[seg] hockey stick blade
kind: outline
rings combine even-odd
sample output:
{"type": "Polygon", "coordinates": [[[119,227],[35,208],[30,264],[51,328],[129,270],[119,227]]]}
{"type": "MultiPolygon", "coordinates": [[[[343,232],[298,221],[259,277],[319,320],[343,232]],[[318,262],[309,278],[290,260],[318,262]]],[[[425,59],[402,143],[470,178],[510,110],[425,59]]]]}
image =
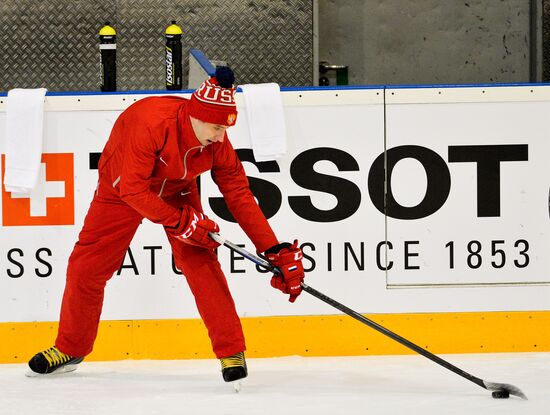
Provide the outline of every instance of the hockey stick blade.
{"type": "MultiPolygon", "coordinates": [[[[511,395],[527,400],[526,396],[520,389],[513,385],[501,383],[487,382],[461,369],[447,361],[410,341],[393,332],[344,305],[329,297],[304,283],[301,283],[302,289],[306,292],[368,326],[423,356],[485,389],[491,391],[504,391],[511,395]]],[[[269,271],[276,273],[280,273],[279,269],[273,266],[266,260],[255,255],[225,239],[218,234],[214,233],[210,233],[211,238],[222,245],[250,260],[257,265],[269,271]]]]}
{"type": "Polygon", "coordinates": [[[508,392],[509,395],[513,395],[525,400],[529,398],[517,387],[513,385],[509,384],[498,383],[483,381],[485,388],[490,391],[503,391],[508,392]]]}

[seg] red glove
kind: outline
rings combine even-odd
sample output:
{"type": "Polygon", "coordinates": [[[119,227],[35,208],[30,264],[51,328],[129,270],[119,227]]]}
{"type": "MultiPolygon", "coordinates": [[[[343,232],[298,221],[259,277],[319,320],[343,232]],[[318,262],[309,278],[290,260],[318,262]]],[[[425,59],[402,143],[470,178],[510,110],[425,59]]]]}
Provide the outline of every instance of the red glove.
{"type": "Polygon", "coordinates": [[[188,205],[183,205],[180,221],[177,227],[173,230],[168,231],[176,238],[186,243],[204,248],[213,249],[221,245],[209,237],[209,232],[219,232],[219,227],[214,221],[210,220],[207,216],[188,205]]]}
{"type": "Polygon", "coordinates": [[[271,282],[272,287],[278,289],[284,293],[290,294],[289,301],[293,303],[300,294],[302,290],[301,284],[304,278],[304,270],[302,262],[303,255],[301,250],[298,246],[298,242],[296,239],[293,244],[287,243],[281,243],[265,251],[266,258],[272,265],[280,269],[281,274],[276,274],[272,277],[271,282]]]}

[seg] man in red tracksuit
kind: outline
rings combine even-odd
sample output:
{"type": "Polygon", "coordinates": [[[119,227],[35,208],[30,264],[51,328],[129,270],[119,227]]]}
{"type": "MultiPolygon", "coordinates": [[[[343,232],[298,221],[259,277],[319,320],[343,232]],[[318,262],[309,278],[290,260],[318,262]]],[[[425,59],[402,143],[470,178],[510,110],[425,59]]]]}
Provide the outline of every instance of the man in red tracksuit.
{"type": "Polygon", "coordinates": [[[218,225],[203,214],[195,177],[210,169],[230,211],[260,253],[264,253],[270,262],[282,270],[283,276],[273,276],[271,284],[289,295],[292,302],[300,293],[304,272],[297,242],[280,244],[251,193],[243,167],[226,135],[226,129],[235,124],[237,116],[233,71],[226,67],[218,67],[214,77],[205,82],[193,94],[190,100],[171,96],[145,98],[130,106],[116,121],[99,163],[99,181],[82,230],[69,260],[57,339],[54,346],[35,355],[28,363],[32,371],[41,374],[73,370],[92,350],[97,333],[106,283],[119,267],[138,227],[144,217],[163,226],[171,246],[176,264],[186,278],[194,297],[200,314],[208,330],[214,352],[221,362],[224,381],[233,381],[247,376],[244,335],[226,280],[214,251],[218,244],[209,237],[209,232],[218,232],[218,225]]]}

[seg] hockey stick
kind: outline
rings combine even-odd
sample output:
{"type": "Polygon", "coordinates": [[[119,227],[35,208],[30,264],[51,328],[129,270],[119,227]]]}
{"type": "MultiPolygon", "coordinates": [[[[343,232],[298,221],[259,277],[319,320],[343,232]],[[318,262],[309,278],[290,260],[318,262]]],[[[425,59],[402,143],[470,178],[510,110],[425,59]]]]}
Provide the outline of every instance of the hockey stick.
{"type": "MultiPolygon", "coordinates": [[[[339,310],[410,349],[487,390],[493,391],[493,398],[506,398],[510,395],[514,395],[523,399],[527,399],[526,395],[517,387],[511,384],[497,383],[485,381],[457,367],[436,355],[417,345],[373,321],[322,293],[302,282],[302,290],[339,310]]],[[[266,260],[255,255],[225,239],[218,234],[210,233],[210,235],[215,241],[248,259],[257,265],[271,272],[280,274],[280,270],[272,265],[266,260]]]]}

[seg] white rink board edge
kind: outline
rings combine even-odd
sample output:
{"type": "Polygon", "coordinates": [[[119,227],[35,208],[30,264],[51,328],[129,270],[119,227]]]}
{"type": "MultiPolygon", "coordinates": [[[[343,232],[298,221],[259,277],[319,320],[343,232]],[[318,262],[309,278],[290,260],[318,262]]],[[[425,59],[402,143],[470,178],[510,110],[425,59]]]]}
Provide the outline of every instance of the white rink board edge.
{"type": "MultiPolygon", "coordinates": [[[[373,94],[376,90],[350,90],[350,102],[335,101],[334,91],[323,91],[315,105],[285,105],[290,155],[279,162],[280,173],[262,173],[251,163],[244,163],[249,176],[268,181],[282,192],[282,202],[278,212],[270,221],[281,239],[297,238],[311,244],[303,250],[316,261],[316,269],[308,274],[308,284],[362,313],[398,313],[464,311],[525,311],[550,309],[550,287],[521,285],[504,286],[444,286],[438,280],[411,290],[401,278],[399,290],[387,290],[394,281],[385,272],[376,266],[377,244],[386,239],[384,216],[372,205],[367,188],[368,176],[375,158],[384,152],[383,102],[360,105],[356,99],[363,93],[373,94]],[[334,207],[335,199],[331,194],[304,189],[289,175],[298,155],[322,146],[337,149],[340,155],[347,154],[347,167],[354,159],[358,167],[339,169],[332,161],[322,160],[315,164],[315,171],[353,183],[360,190],[361,204],[351,218],[342,221],[322,224],[306,221],[294,214],[290,206],[290,197],[307,196],[316,207],[327,209],[334,207]],[[365,270],[358,270],[351,255],[342,255],[347,242],[357,255],[364,243],[365,270]]],[[[47,111],[45,124],[47,133],[44,153],[64,152],[74,154],[75,180],[75,226],[1,228],[0,255],[4,269],[0,278],[0,319],[7,322],[28,321],[54,321],[58,318],[67,258],[85,214],[97,179],[97,172],[88,168],[89,153],[101,151],[113,123],[120,111],[47,111]],[[42,248],[52,251],[52,275],[46,279],[35,274],[48,270],[35,256],[51,260],[42,248]],[[7,268],[16,273],[19,268],[7,259],[10,249],[12,261],[20,262],[25,269],[25,275],[13,278],[6,275],[7,268]]],[[[131,246],[140,275],[135,275],[131,269],[126,269],[108,283],[103,319],[182,318],[198,317],[191,295],[184,281],[171,270],[168,245],[160,228],[145,221],[131,246]],[[151,272],[153,250],[155,257],[155,274],[151,272]]],[[[258,274],[248,261],[234,260],[226,249],[220,249],[220,259],[228,278],[240,315],[249,316],[334,314],[338,311],[305,294],[293,305],[270,287],[266,276],[258,274]]],[[[223,236],[254,251],[253,247],[237,226],[219,218],[209,209],[207,198],[216,196],[216,189],[208,175],[203,175],[204,196],[203,203],[208,214],[221,224],[223,236]]],[[[230,130],[230,137],[236,148],[250,148],[246,115],[242,110],[238,124],[230,130]]],[[[514,103],[519,107],[517,129],[522,126],[522,105],[546,107],[546,102],[514,103]]],[[[445,208],[460,212],[471,207],[471,202],[464,206],[448,204],[445,208]]],[[[548,220],[540,225],[543,240],[548,244],[548,220]]],[[[396,245],[394,251],[403,266],[403,244],[396,245]]],[[[5,113],[0,112],[0,137],[4,137],[5,113]]],[[[538,189],[548,190],[545,177],[541,177],[538,189]]],[[[386,125],[390,139],[395,133],[394,124],[386,125]]],[[[542,285],[548,278],[542,274],[533,274],[542,285]]],[[[390,222],[389,239],[396,229],[390,222]]],[[[524,138],[541,140],[542,135],[524,138]]],[[[421,143],[412,135],[412,143],[421,143]]],[[[411,105],[414,112],[422,107],[411,105]]],[[[307,91],[313,98],[317,91],[307,91]]],[[[546,153],[537,151],[539,158],[546,153]]],[[[445,151],[439,155],[446,160],[445,151]]],[[[380,261],[385,260],[382,249],[380,261]]],[[[438,277],[447,278],[442,271],[438,277]]]]}

